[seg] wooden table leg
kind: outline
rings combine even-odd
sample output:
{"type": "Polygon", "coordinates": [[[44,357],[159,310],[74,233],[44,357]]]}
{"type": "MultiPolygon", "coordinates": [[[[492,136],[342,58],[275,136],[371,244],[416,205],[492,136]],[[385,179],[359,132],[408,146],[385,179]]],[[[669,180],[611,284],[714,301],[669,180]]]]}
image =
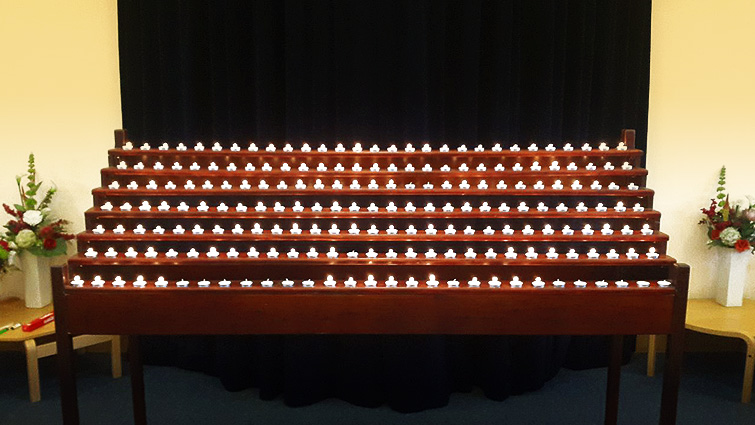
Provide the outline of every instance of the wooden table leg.
{"type": "Polygon", "coordinates": [[[755,339],[752,338],[746,341],[747,345],[746,361],[745,366],[743,382],[742,399],[742,403],[748,403],[751,401],[751,397],[753,384],[753,374],[755,371],[755,339]]]}
{"type": "Polygon", "coordinates": [[[37,346],[34,338],[24,341],[24,345],[26,358],[29,393],[30,401],[33,402],[37,402],[41,399],[38,361],[37,346]]]}
{"type": "Polygon", "coordinates": [[[128,346],[131,380],[133,407],[134,423],[137,425],[146,425],[146,409],[143,370],[141,359],[138,335],[130,335],[128,338],[129,348],[128,346]]]}
{"type": "Polygon", "coordinates": [[[648,335],[648,343],[647,366],[647,377],[653,377],[655,372],[656,354],[656,335],[648,335]]]}
{"type": "Polygon", "coordinates": [[[620,383],[621,364],[623,349],[623,336],[616,335],[611,337],[610,359],[609,359],[605,414],[605,425],[616,425],[618,420],[618,411],[620,383]]]}
{"type": "Polygon", "coordinates": [[[118,335],[113,335],[111,341],[111,370],[113,378],[120,378],[122,375],[121,352],[121,337],[118,335]]]}

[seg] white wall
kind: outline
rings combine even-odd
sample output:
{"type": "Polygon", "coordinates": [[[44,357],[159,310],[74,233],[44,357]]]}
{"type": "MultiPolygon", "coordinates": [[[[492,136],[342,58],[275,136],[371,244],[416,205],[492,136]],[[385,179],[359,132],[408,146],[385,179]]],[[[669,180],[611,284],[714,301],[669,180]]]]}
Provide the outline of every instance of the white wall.
{"type": "MultiPolygon", "coordinates": [[[[755,133],[749,129],[755,117],[755,0],[654,0],[653,5],[648,156],[649,186],[657,191],[655,205],[662,213],[662,230],[670,234],[669,254],[692,266],[691,296],[712,297],[714,257],[705,246],[705,234],[697,224],[702,209],[713,195],[719,166],[728,166],[729,189],[734,198],[754,193],[752,160],[755,156],[755,133]]],[[[0,0],[0,173],[0,202],[15,201],[14,175],[24,172],[26,156],[32,151],[37,155],[39,176],[61,188],[55,207],[63,217],[71,220],[73,231],[83,230],[83,211],[92,205],[90,190],[99,184],[99,169],[106,166],[106,150],[112,146],[112,130],[121,127],[118,65],[116,0],[71,0],[67,2],[0,0]]],[[[18,276],[9,276],[0,283],[0,296],[19,293],[18,276]]],[[[755,299],[755,270],[751,270],[747,293],[755,299]]]]}
{"type": "MultiPolygon", "coordinates": [[[[99,170],[107,165],[107,149],[113,146],[113,130],[121,127],[120,92],[119,85],[116,0],[78,0],[60,1],[38,0],[0,0],[0,203],[14,203],[18,197],[15,185],[15,176],[25,171],[28,154],[33,151],[37,160],[38,176],[44,181],[57,184],[59,191],[54,207],[61,217],[72,221],[71,228],[77,232],[83,229],[83,211],[92,205],[90,190],[99,184],[99,170]]],[[[9,295],[23,296],[18,273],[13,273],[0,281],[0,298],[9,295]]],[[[9,217],[3,212],[0,216],[3,225],[9,217]]]]}
{"type": "MultiPolygon", "coordinates": [[[[751,128],[755,122],[755,0],[654,0],[652,13],[651,66],[647,167],[649,171],[648,186],[656,191],[655,207],[662,212],[662,230],[670,235],[669,254],[691,265],[691,297],[713,297],[716,252],[707,249],[704,229],[696,224],[701,217],[700,208],[707,207],[714,196],[719,169],[724,164],[727,168],[727,188],[733,199],[755,194],[755,133],[751,128]]],[[[751,264],[746,296],[755,299],[755,267],[751,264]]]]}

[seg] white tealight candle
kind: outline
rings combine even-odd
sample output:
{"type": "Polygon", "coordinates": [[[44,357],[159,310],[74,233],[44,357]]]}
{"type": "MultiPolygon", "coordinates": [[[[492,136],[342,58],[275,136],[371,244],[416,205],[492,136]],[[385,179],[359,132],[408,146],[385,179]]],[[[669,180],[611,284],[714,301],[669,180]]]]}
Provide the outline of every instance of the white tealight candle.
{"type": "Polygon", "coordinates": [[[168,286],[168,282],[163,276],[159,276],[155,283],[156,288],[157,287],[164,288],[168,286]]]}
{"type": "Polygon", "coordinates": [[[606,223],[605,225],[604,223],[602,230],[601,228],[601,233],[604,235],[611,235],[615,232],[610,228],[610,224],[606,223]]]}
{"type": "Polygon", "coordinates": [[[520,288],[523,286],[523,282],[520,280],[518,276],[513,276],[512,280],[509,283],[512,288],[520,288]]]}
{"type": "Polygon", "coordinates": [[[413,248],[409,247],[406,252],[405,254],[406,258],[410,258],[413,259],[417,257],[417,253],[415,252],[413,248]]]}
{"type": "Polygon", "coordinates": [[[571,259],[575,260],[579,258],[579,254],[577,253],[575,249],[569,249],[569,250],[566,254],[567,259],[571,259]]]}
{"type": "Polygon", "coordinates": [[[209,250],[206,255],[207,255],[208,258],[218,258],[219,256],[219,252],[218,252],[216,247],[210,247],[209,250]]]}
{"type": "Polygon", "coordinates": [[[501,286],[501,282],[497,276],[493,276],[487,283],[488,283],[489,287],[494,288],[500,288],[501,286]]]}
{"type": "Polygon", "coordinates": [[[472,248],[468,248],[468,249],[465,253],[465,258],[470,259],[474,259],[478,256],[477,255],[472,248]]]}
{"type": "Polygon", "coordinates": [[[516,259],[517,257],[517,253],[515,252],[513,247],[509,247],[508,246],[507,251],[504,255],[505,258],[508,259],[516,259]]]}
{"type": "Polygon", "coordinates": [[[525,252],[525,257],[528,259],[536,259],[538,258],[538,254],[533,247],[528,247],[526,254],[525,252]]]}
{"type": "Polygon", "coordinates": [[[559,255],[556,251],[555,248],[551,247],[546,254],[546,258],[549,259],[558,259],[559,255]]]}
{"type": "Polygon", "coordinates": [[[385,255],[387,257],[385,258],[393,259],[397,258],[398,254],[391,248],[389,248],[385,255]]]}
{"type": "Polygon", "coordinates": [[[598,259],[600,255],[595,248],[590,248],[590,249],[587,254],[587,258],[592,259],[598,259]]]}
{"type": "Polygon", "coordinates": [[[393,276],[389,276],[387,280],[385,282],[385,286],[388,287],[393,287],[393,288],[397,287],[398,283],[398,282],[393,276]]]}
{"type": "Polygon", "coordinates": [[[335,247],[330,247],[329,251],[326,254],[327,258],[332,258],[330,259],[337,258],[338,258],[339,254],[336,250],[335,247]]]}
{"type": "Polygon", "coordinates": [[[653,229],[651,229],[649,224],[645,223],[647,224],[643,224],[641,231],[642,234],[647,236],[648,235],[652,235],[653,233],[653,229]]]}
{"type": "Polygon", "coordinates": [[[306,254],[307,258],[316,258],[320,255],[319,254],[313,246],[306,254]]]}
{"type": "Polygon", "coordinates": [[[429,235],[433,235],[437,234],[437,230],[432,223],[429,223],[426,228],[425,233],[429,235]]]}

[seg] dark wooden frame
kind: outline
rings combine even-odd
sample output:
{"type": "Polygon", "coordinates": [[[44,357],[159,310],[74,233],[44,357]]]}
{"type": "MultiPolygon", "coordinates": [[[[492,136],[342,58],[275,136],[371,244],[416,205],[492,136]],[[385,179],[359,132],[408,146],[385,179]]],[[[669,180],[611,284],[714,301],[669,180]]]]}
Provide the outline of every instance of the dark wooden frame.
{"type": "Polygon", "coordinates": [[[669,340],[664,376],[660,424],[668,425],[676,423],[676,410],[681,369],[689,267],[678,263],[672,270],[673,286],[668,288],[486,288],[459,288],[452,290],[433,288],[234,288],[230,290],[216,288],[108,289],[74,288],[66,284],[67,270],[57,267],[53,272],[53,290],[57,324],[58,357],[64,425],[79,424],[72,342],[73,336],[80,334],[118,334],[129,335],[134,417],[136,424],[146,424],[146,404],[137,336],[147,334],[445,334],[532,335],[549,334],[614,335],[606,399],[605,424],[615,424],[618,416],[621,335],[644,334],[668,334],[669,340]]]}
{"type": "MultiPolygon", "coordinates": [[[[513,237],[445,235],[358,237],[371,243],[443,242],[455,247],[461,242],[500,241],[535,245],[557,240],[578,246],[630,241],[639,248],[656,247],[659,259],[592,259],[580,257],[579,261],[540,259],[522,261],[476,259],[472,260],[378,259],[268,259],[264,258],[214,259],[211,263],[185,258],[179,263],[164,259],[90,259],[80,255],[61,268],[52,270],[63,417],[65,425],[79,424],[72,337],[82,334],[128,334],[135,424],[146,424],[146,407],[138,335],[191,334],[453,334],[486,335],[612,335],[604,423],[617,424],[622,335],[661,334],[669,335],[659,424],[675,424],[682,359],[689,267],[666,255],[667,236],[659,232],[651,235],[579,237],[569,236],[518,235],[513,237]],[[158,288],[151,284],[143,288],[72,287],[66,279],[92,266],[107,280],[119,273],[132,274],[136,271],[153,280],[158,273],[174,271],[179,264],[182,275],[198,276],[220,270],[227,279],[268,277],[302,279],[331,273],[339,279],[349,276],[364,278],[368,272],[383,280],[388,272],[398,275],[436,273],[440,279],[517,274],[527,280],[537,276],[547,280],[577,276],[583,279],[621,279],[631,282],[626,288],[589,286],[580,289],[569,282],[563,287],[476,287],[343,287],[327,288],[320,281],[313,287],[242,287],[236,283],[227,288],[199,286],[158,288]],[[640,287],[634,280],[670,280],[671,286],[640,287]]],[[[653,190],[645,189],[588,192],[528,190],[493,195],[497,198],[537,200],[540,196],[580,196],[636,202],[650,210],[638,213],[590,212],[582,217],[613,223],[627,218],[659,228],[660,214],[652,210],[653,190]]],[[[328,219],[358,221],[367,217],[361,213],[250,213],[213,216],[226,221],[230,217],[279,221],[328,219]]],[[[146,178],[149,172],[115,171],[116,157],[135,161],[147,158],[148,152],[121,149],[126,141],[126,131],[116,129],[116,149],[109,152],[110,168],[102,170],[102,183],[121,177],[146,178]]],[[[516,157],[487,152],[440,152],[427,160],[436,164],[473,158],[477,161],[515,161],[520,157],[574,157],[563,153],[518,152],[516,157]]],[[[585,162],[601,156],[626,158],[637,168],[643,152],[634,149],[634,130],[623,130],[621,139],[628,151],[580,152],[575,158],[585,162]]],[[[78,252],[105,242],[117,246],[140,246],[140,237],[83,233],[79,235],[78,252]]],[[[574,177],[591,176],[603,183],[634,181],[645,187],[646,170],[638,170],[569,174],[574,177]]],[[[485,190],[396,190],[391,192],[391,198],[409,200],[415,195],[441,200],[444,196],[485,195],[485,190]]],[[[150,243],[228,244],[245,238],[210,235],[179,237],[151,236],[150,243]]],[[[132,213],[94,208],[86,213],[87,229],[97,220],[132,225],[136,217],[132,213]]],[[[109,190],[101,188],[92,190],[96,205],[107,199],[133,202],[143,195],[139,190],[109,190]]],[[[288,241],[305,240],[309,243],[354,242],[350,235],[286,237],[255,236],[258,241],[288,241]]],[[[235,191],[145,191],[160,197],[183,199],[192,196],[234,197],[235,191]]],[[[286,192],[312,200],[344,197],[343,192],[325,189],[286,192]]],[[[408,220],[424,217],[457,220],[484,218],[473,213],[418,214],[408,220]]],[[[372,161],[408,161],[412,154],[384,152],[365,155],[372,161]]],[[[559,214],[510,212],[500,217],[551,220],[559,214]]],[[[243,154],[274,163],[292,155],[285,153],[256,152],[243,154]]],[[[313,152],[300,155],[331,162],[361,155],[348,151],[333,157],[313,152]]],[[[139,214],[138,219],[180,221],[183,213],[139,214]]],[[[400,183],[407,177],[400,172],[384,174],[364,172],[359,178],[394,179],[400,183]]],[[[192,157],[205,164],[223,152],[191,152],[192,157]]],[[[308,173],[324,179],[358,177],[347,172],[308,173]]],[[[368,218],[377,221],[402,217],[382,209],[368,218]]],[[[429,173],[425,176],[436,184],[450,176],[429,173]]],[[[275,191],[246,191],[260,197],[277,196],[275,191]]],[[[216,175],[197,173],[203,177],[237,178],[221,171],[216,175]]],[[[178,150],[157,152],[158,157],[182,155],[178,150]]],[[[531,184],[535,176],[526,172],[516,175],[531,184]]],[[[352,190],[348,196],[370,195],[375,192],[352,190]]],[[[164,173],[154,178],[164,184],[165,176],[181,173],[164,173]]],[[[486,173],[471,173],[465,175],[480,179],[486,173]]],[[[252,172],[251,181],[267,175],[252,172]]],[[[544,179],[558,177],[553,173],[543,172],[544,179]]],[[[191,218],[211,217],[193,212],[191,218]]],[[[494,211],[484,217],[499,217],[494,211]]],[[[277,178],[291,178],[278,172],[277,178]]]]}

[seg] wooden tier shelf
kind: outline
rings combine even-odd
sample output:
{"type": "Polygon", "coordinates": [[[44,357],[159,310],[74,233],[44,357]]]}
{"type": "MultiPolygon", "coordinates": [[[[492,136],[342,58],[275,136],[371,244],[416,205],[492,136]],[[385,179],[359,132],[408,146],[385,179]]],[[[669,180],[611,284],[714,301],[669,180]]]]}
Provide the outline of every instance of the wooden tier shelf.
{"type": "Polygon", "coordinates": [[[87,230],[78,235],[78,254],[53,273],[64,424],[79,423],[71,339],[78,334],[129,334],[135,423],[147,423],[137,335],[179,334],[453,334],[490,335],[613,335],[606,405],[606,424],[617,423],[621,335],[669,334],[660,423],[675,424],[689,268],[666,254],[668,236],[660,231],[660,213],[652,210],[654,191],[645,187],[648,171],[640,167],[642,152],[634,148],[634,131],[625,130],[620,141],[591,144],[592,150],[581,150],[581,143],[566,151],[562,142],[529,151],[529,142],[519,150],[467,147],[468,151],[421,151],[421,143],[414,152],[388,151],[370,152],[371,144],[354,153],[352,143],[344,143],[345,152],[336,152],[331,142],[327,152],[301,150],[301,143],[292,151],[266,151],[267,143],[250,152],[248,142],[231,151],[232,142],[203,142],[205,150],[177,149],[179,143],[152,143],[142,151],[143,142],[128,142],[124,131],[117,130],[115,148],[108,151],[108,167],[101,172],[102,187],[93,189],[94,206],[85,213],[87,230]],[[204,228],[202,234],[191,233],[195,226],[204,228]],[[309,231],[314,225],[321,229],[320,235],[309,231]],[[588,224],[595,233],[582,234],[588,224]],[[334,224],[341,233],[328,233],[334,224]],[[511,248],[518,257],[505,257],[511,248]],[[578,179],[582,189],[570,187],[578,179]],[[575,233],[562,233],[566,225],[575,233]],[[360,233],[348,233],[354,225],[360,233]],[[435,234],[425,232],[432,224],[435,234]]]}

